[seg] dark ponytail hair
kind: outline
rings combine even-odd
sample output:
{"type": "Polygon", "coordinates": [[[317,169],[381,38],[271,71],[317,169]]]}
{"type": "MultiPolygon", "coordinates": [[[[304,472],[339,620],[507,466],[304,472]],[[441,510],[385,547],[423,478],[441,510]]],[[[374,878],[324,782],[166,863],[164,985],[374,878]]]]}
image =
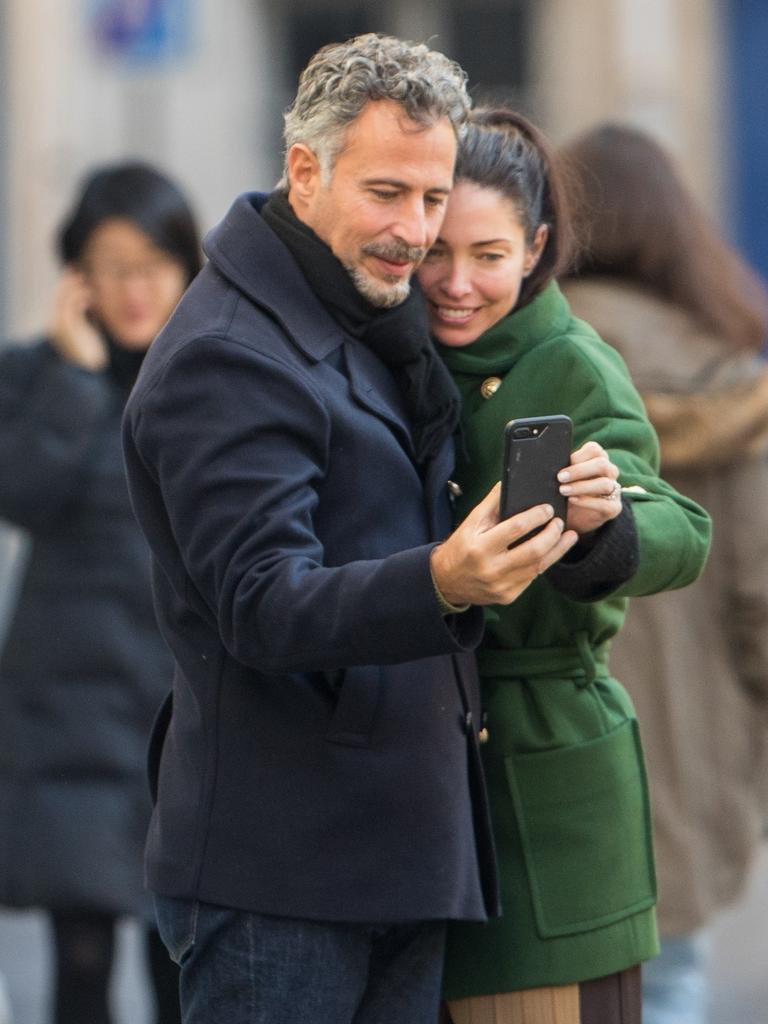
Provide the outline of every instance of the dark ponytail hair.
{"type": "Polygon", "coordinates": [[[523,282],[517,308],[529,302],[568,266],[573,248],[573,236],[568,209],[563,175],[553,150],[541,132],[523,116],[507,108],[478,108],[472,112],[459,148],[454,179],[497,191],[513,203],[524,229],[527,245],[533,244],[537,230],[543,223],[548,229],[547,240],[539,260],[531,273],[523,282]]]}
{"type": "Polygon", "coordinates": [[[194,218],[184,194],[170,179],[150,165],[138,162],[127,162],[100,168],[90,174],[84,183],[74,206],[60,228],[58,239],[59,255],[65,264],[78,263],[92,234],[104,221],[114,218],[126,219],[147,235],[156,246],[175,259],[185,270],[188,284],[202,266],[198,232],[194,218]]]}

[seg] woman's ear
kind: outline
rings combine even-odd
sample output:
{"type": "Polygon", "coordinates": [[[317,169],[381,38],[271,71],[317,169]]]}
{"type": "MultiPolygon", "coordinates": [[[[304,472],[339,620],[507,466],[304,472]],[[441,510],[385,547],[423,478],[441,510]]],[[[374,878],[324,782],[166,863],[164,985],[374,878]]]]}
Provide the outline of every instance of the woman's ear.
{"type": "Polygon", "coordinates": [[[523,276],[527,278],[535,268],[545,248],[549,233],[548,225],[544,224],[540,224],[535,233],[533,242],[527,249],[523,264],[523,276]]]}

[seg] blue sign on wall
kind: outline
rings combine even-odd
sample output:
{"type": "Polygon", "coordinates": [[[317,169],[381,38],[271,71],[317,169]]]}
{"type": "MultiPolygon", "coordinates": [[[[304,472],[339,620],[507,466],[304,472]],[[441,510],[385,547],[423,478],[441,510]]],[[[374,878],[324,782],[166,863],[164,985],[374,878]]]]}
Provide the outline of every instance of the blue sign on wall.
{"type": "Polygon", "coordinates": [[[193,0],[87,0],[89,29],[98,50],[107,56],[133,64],[162,64],[176,59],[187,51],[190,39],[190,7],[193,0]]]}

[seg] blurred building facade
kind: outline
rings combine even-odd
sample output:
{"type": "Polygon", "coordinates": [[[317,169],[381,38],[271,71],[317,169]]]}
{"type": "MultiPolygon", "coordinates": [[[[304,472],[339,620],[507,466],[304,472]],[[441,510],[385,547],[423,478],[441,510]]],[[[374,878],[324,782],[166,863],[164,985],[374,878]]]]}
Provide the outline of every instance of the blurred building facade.
{"type": "Polygon", "coordinates": [[[751,206],[754,182],[768,163],[762,120],[748,98],[757,76],[764,76],[768,7],[763,0],[488,0],[392,0],[386,5],[370,0],[296,0],[290,5],[269,4],[266,0],[5,0],[0,13],[0,327],[3,337],[29,334],[43,326],[55,270],[50,237],[86,167],[131,155],[155,161],[173,173],[193,197],[204,230],[216,222],[239,190],[271,187],[279,173],[281,112],[290,100],[298,71],[318,45],[362,31],[377,30],[428,41],[463,63],[477,98],[507,98],[538,120],[556,143],[603,118],[627,119],[652,131],[675,152],[695,192],[768,274],[767,229],[751,206]]]}

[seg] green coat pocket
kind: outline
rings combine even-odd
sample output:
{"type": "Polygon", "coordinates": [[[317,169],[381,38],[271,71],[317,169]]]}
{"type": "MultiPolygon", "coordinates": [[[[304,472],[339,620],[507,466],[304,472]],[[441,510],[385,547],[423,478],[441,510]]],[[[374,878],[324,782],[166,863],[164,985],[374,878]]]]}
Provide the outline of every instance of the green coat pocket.
{"type": "Polygon", "coordinates": [[[648,790],[636,720],[629,719],[607,734],[577,745],[505,757],[506,773],[518,821],[537,927],[542,938],[575,934],[608,925],[654,906],[656,896],[648,790]]]}

